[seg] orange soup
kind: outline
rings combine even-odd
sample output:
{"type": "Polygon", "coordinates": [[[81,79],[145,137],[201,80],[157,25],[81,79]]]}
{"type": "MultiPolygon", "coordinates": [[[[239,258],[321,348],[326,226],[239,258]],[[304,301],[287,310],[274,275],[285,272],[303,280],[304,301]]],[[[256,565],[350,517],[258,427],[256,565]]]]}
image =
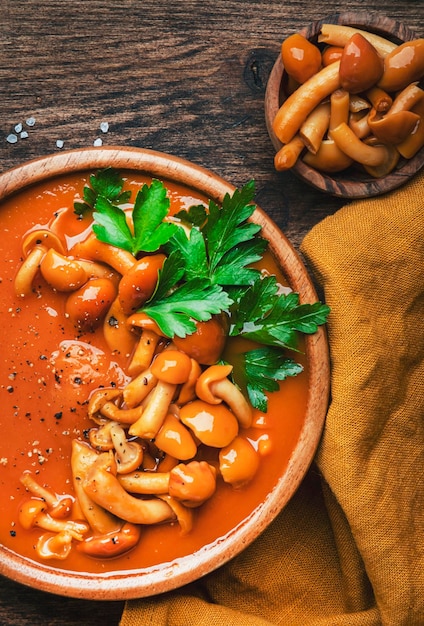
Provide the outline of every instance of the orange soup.
{"type": "MultiPolygon", "coordinates": [[[[0,445],[0,541],[7,548],[29,559],[66,570],[97,573],[148,568],[191,554],[224,536],[262,503],[283,471],[298,440],[306,409],[308,371],[304,355],[296,353],[296,361],[304,366],[303,372],[280,383],[279,390],[268,394],[268,412],[254,410],[251,425],[239,429],[259,458],[258,470],[247,484],[228,485],[217,472],[215,493],[200,506],[191,508],[192,527],[186,533],[176,518],[153,525],[143,524],[137,544],[130,550],[106,559],[73,548],[65,558],[41,559],[36,547],[40,535],[46,532],[37,526],[25,529],[19,521],[19,512],[31,496],[21,479],[26,472],[59,500],[68,495],[71,503],[69,514],[72,519],[81,519],[71,469],[72,441],[88,445],[90,431],[99,426],[88,415],[88,400],[98,389],[121,390],[132,380],[128,356],[111,350],[105,340],[102,325],[95,328],[77,330],[65,310],[69,294],[52,288],[38,272],[30,293],[23,297],[16,295],[15,282],[17,271],[23,261],[23,238],[32,231],[53,227],[69,251],[86,236],[91,226],[91,216],[80,218],[74,213],[74,200],[81,197],[90,175],[81,173],[59,178],[30,188],[5,200],[0,209],[1,287],[0,333],[3,358],[1,382],[0,445]]],[[[171,204],[171,214],[208,201],[183,185],[165,181],[171,204]]],[[[135,193],[145,183],[151,184],[151,177],[125,172],[125,188],[135,193]]],[[[229,362],[244,345],[238,340],[228,340],[224,355],[229,362]]],[[[263,266],[283,284],[284,280],[270,256],[266,256],[263,266]]],[[[205,456],[211,467],[217,467],[217,451],[205,456]]],[[[150,471],[148,464],[139,471],[150,471]]],[[[44,499],[31,495],[35,501],[44,499]]]]}

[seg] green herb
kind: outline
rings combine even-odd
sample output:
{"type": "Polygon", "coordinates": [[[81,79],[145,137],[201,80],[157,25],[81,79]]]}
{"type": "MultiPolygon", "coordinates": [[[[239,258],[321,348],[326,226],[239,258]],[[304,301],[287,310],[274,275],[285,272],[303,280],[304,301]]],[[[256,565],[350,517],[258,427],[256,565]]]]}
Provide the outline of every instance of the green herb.
{"type": "Polygon", "coordinates": [[[159,273],[156,289],[149,301],[140,310],[154,320],[166,337],[183,337],[196,331],[196,321],[208,321],[214,315],[225,311],[230,319],[230,337],[240,336],[263,345],[240,356],[233,372],[233,381],[248,393],[252,406],[265,412],[267,408],[267,393],[278,389],[278,382],[300,373],[303,367],[285,355],[287,348],[297,352],[299,333],[315,333],[318,326],[325,323],[330,309],[322,303],[300,304],[298,293],[282,293],[275,276],[264,276],[251,266],[262,259],[268,243],[260,235],[261,226],[249,220],[256,208],[253,202],[255,192],[254,181],[248,182],[242,189],[226,195],[221,208],[211,200],[207,211],[203,205],[196,205],[174,216],[174,222],[166,221],[170,204],[166,189],[160,181],[153,180],[150,186],[145,184],[137,194],[131,216],[118,206],[127,195],[123,190],[123,181],[115,171],[109,168],[90,178],[91,188],[84,189],[84,204],[93,210],[93,230],[101,241],[124,249],[134,254],[162,249],[167,257],[159,273]]]}
{"type": "Polygon", "coordinates": [[[148,252],[156,251],[169,240],[177,228],[175,224],[163,221],[169,211],[169,199],[167,195],[167,191],[162,182],[154,179],[150,186],[145,183],[137,194],[132,214],[133,230],[130,229],[125,212],[102,196],[98,196],[95,206],[93,230],[100,241],[126,250],[135,255],[141,251],[148,252]]]}
{"type": "Polygon", "coordinates": [[[278,390],[279,386],[278,381],[282,381],[290,376],[296,376],[303,371],[303,367],[291,359],[286,357],[279,349],[268,347],[264,347],[249,351],[243,354],[241,362],[234,373],[235,380],[241,388],[245,388],[252,406],[264,412],[267,412],[267,398],[265,391],[272,392],[278,390]]]}
{"type": "Polygon", "coordinates": [[[118,171],[111,167],[109,167],[99,171],[95,174],[90,175],[89,180],[90,185],[83,188],[83,202],[79,201],[74,201],[74,212],[78,215],[82,215],[94,208],[98,197],[102,197],[115,205],[127,203],[132,193],[129,191],[122,192],[124,181],[118,171]]]}
{"type": "Polygon", "coordinates": [[[230,336],[242,335],[246,338],[266,345],[297,350],[298,333],[312,334],[317,331],[318,326],[325,323],[330,310],[328,306],[318,302],[311,304],[299,304],[299,294],[293,292],[282,294],[278,292],[278,285],[275,276],[268,276],[256,282],[245,291],[234,310],[231,321],[232,325],[230,336]]]}

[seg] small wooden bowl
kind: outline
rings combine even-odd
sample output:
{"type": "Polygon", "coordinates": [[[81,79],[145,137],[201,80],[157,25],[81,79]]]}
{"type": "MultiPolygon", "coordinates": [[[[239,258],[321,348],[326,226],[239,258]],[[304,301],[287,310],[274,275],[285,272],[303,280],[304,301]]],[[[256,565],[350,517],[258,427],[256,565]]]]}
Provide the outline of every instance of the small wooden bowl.
{"type": "MultiPolygon", "coordinates": [[[[325,419],[329,394],[329,357],[325,330],[321,326],[317,333],[306,337],[306,348],[309,365],[309,383],[306,412],[300,435],[287,467],[280,477],[275,487],[262,504],[226,536],[195,553],[164,565],[143,570],[113,572],[105,576],[57,569],[24,558],[0,545],[0,574],[31,587],[65,596],[97,600],[117,600],[150,596],[165,592],[191,582],[219,567],[242,551],[265,529],[285,506],[299,486],[312,460],[319,442],[325,419]]],[[[33,161],[0,175],[0,201],[32,184],[48,180],[59,175],[111,166],[118,169],[143,172],[158,178],[185,184],[221,204],[225,193],[233,193],[234,187],[209,171],[179,158],[149,150],[114,147],[63,152],[33,161]]],[[[313,285],[296,251],[278,228],[259,207],[254,214],[254,221],[262,225],[262,234],[270,243],[271,249],[293,290],[299,293],[302,303],[315,302],[317,298],[313,285]]]]}
{"type": "MultiPolygon", "coordinates": [[[[319,190],[332,195],[347,198],[361,198],[380,195],[399,187],[405,183],[424,166],[424,147],[410,160],[401,159],[396,169],[386,176],[378,179],[371,177],[367,173],[351,167],[344,171],[330,175],[312,168],[299,159],[291,171],[300,178],[313,187],[319,190]]],[[[323,23],[339,24],[360,28],[367,31],[375,33],[398,44],[418,38],[416,34],[406,26],[387,17],[365,13],[344,12],[328,16],[312,23],[299,32],[308,39],[315,43],[323,23]]],[[[265,98],[265,116],[267,129],[276,152],[283,146],[273,131],[272,124],[276,114],[286,97],[284,93],[284,68],[280,54],[272,70],[268,81],[265,98]]]]}

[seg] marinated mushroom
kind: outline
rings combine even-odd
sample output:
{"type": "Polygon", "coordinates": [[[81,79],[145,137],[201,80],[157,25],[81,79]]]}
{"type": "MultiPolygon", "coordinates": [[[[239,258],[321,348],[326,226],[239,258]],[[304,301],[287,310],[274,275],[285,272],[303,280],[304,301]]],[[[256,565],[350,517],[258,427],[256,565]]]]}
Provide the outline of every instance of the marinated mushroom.
{"type": "Polygon", "coordinates": [[[205,461],[193,461],[187,464],[180,463],[170,471],[169,486],[169,495],[179,500],[186,506],[190,508],[194,508],[200,506],[213,495],[216,489],[216,469],[205,461]]]}
{"type": "Polygon", "coordinates": [[[247,483],[253,478],[257,471],[259,466],[259,455],[247,439],[243,437],[238,436],[227,446],[221,449],[219,453],[219,469],[224,481],[232,485],[236,488],[241,487],[247,483]]]}
{"type": "Polygon", "coordinates": [[[126,433],[124,429],[117,423],[113,423],[110,431],[113,444],[115,451],[115,456],[117,471],[118,474],[123,474],[131,472],[137,469],[141,465],[143,458],[143,448],[138,442],[127,440],[126,433]]]}
{"type": "Polygon", "coordinates": [[[28,530],[33,527],[38,527],[53,532],[58,532],[66,531],[70,533],[72,537],[80,541],[82,540],[84,535],[89,531],[89,527],[87,523],[82,521],[66,520],[55,519],[45,512],[47,507],[45,503],[39,500],[30,499],[22,504],[19,511],[18,518],[21,525],[24,529],[28,530]]]}
{"type": "Polygon", "coordinates": [[[54,248],[50,248],[43,257],[40,264],[40,270],[43,277],[50,286],[59,291],[69,292],[80,288],[88,279],[87,273],[80,263],[74,259],[68,257],[58,252],[54,248]]]}
{"type": "MultiPolygon", "coordinates": [[[[72,444],[71,465],[73,480],[73,485],[79,506],[85,518],[88,522],[90,526],[96,533],[103,534],[107,534],[111,532],[115,532],[121,527],[122,522],[109,512],[97,504],[93,499],[89,497],[83,487],[83,482],[87,474],[98,461],[99,455],[88,445],[77,440],[73,440],[72,444]]],[[[110,464],[111,460],[109,455],[107,459],[110,464]]]]}
{"type": "Polygon", "coordinates": [[[88,555],[92,557],[101,558],[112,558],[126,553],[138,544],[141,534],[141,530],[140,526],[133,524],[127,522],[117,531],[101,535],[96,535],[86,538],[76,546],[77,551],[88,555]]]}
{"type": "Polygon", "coordinates": [[[40,536],[37,541],[36,546],[36,551],[39,557],[44,560],[55,559],[63,560],[67,558],[72,548],[72,543],[74,539],[73,535],[67,530],[63,530],[57,533],[47,533],[40,536]]]}
{"type": "Polygon", "coordinates": [[[155,289],[157,283],[159,271],[162,267],[166,257],[163,253],[149,256],[145,256],[135,262],[122,277],[119,285],[118,294],[119,299],[122,309],[126,315],[130,315],[135,312],[151,297],[155,289]]]}
{"type": "Polygon", "coordinates": [[[159,380],[149,396],[148,402],[143,411],[139,419],[130,426],[129,435],[136,436],[146,439],[154,439],[162,425],[168,412],[169,405],[171,404],[177,385],[159,380]]]}
{"type": "Polygon", "coordinates": [[[211,447],[220,448],[230,443],[238,433],[239,425],[235,415],[223,404],[211,404],[199,399],[182,406],[180,412],[180,416],[181,422],[187,426],[194,434],[197,439],[204,444],[211,447]]]}
{"type": "Polygon", "coordinates": [[[30,472],[24,472],[20,479],[20,481],[32,495],[42,499],[47,504],[50,517],[61,519],[68,517],[72,510],[73,500],[69,495],[59,496],[48,489],[40,485],[34,478],[30,472]]]}
{"type": "Polygon", "coordinates": [[[156,524],[174,519],[174,514],[171,508],[164,502],[158,498],[142,499],[131,496],[122,486],[116,476],[100,467],[93,467],[83,482],[83,487],[87,495],[95,502],[106,510],[123,520],[136,524],[156,524]]]}
{"type": "Polygon", "coordinates": [[[252,411],[251,407],[242,393],[227,377],[232,370],[232,366],[222,365],[215,365],[206,369],[199,378],[196,384],[196,394],[200,399],[213,404],[217,404],[223,401],[228,405],[236,417],[242,427],[246,428],[250,427],[252,420],[252,411]]]}
{"type": "Polygon", "coordinates": [[[116,296],[116,289],[112,281],[106,278],[90,279],[81,287],[69,295],[65,305],[65,314],[72,322],[77,329],[85,331],[91,331],[101,324],[104,317],[105,317],[116,296]]]}
{"type": "Polygon", "coordinates": [[[168,413],[155,439],[155,444],[159,449],[175,458],[182,460],[187,460],[193,458],[197,452],[197,446],[189,430],[184,426],[180,420],[171,413],[168,413]]]}
{"type": "Polygon", "coordinates": [[[62,242],[53,232],[46,229],[37,229],[30,232],[25,238],[23,242],[23,253],[25,258],[16,275],[14,285],[16,294],[22,297],[28,295],[32,290],[33,281],[39,270],[42,260],[49,249],[52,248],[58,252],[64,254],[64,248],[62,242]]]}

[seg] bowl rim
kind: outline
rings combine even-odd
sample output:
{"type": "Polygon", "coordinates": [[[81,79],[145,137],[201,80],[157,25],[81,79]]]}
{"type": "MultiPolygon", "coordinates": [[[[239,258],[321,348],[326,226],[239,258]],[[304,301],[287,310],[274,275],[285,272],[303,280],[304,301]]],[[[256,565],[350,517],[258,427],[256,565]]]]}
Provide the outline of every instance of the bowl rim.
{"type": "MultiPolygon", "coordinates": [[[[286,471],[262,504],[225,537],[231,544],[223,551],[221,539],[195,553],[166,564],[145,569],[116,571],[108,574],[90,574],[46,567],[21,556],[0,545],[0,574],[25,585],[59,595],[92,600],[123,600],[151,596],[178,588],[213,571],[234,557],[258,537],[285,506],[299,486],[315,455],[323,430],[329,397],[330,381],[329,352],[325,327],[320,326],[316,335],[306,336],[306,351],[310,366],[310,381],[304,422],[297,445],[290,458],[286,471]]],[[[111,166],[123,170],[132,170],[184,184],[203,193],[220,204],[225,194],[234,192],[235,187],[207,169],[181,158],[149,149],[111,146],[109,147],[76,149],[34,159],[0,174],[0,201],[28,186],[59,175],[111,166]]],[[[317,298],[315,288],[299,255],[283,233],[261,208],[257,207],[251,219],[262,226],[262,234],[268,239],[272,239],[270,247],[292,288],[299,293],[301,302],[315,302],[317,298]]]]}
{"type": "MultiPolygon", "coordinates": [[[[404,162],[402,166],[381,179],[364,176],[364,180],[357,180],[350,178],[342,171],[332,176],[308,166],[300,160],[289,170],[309,185],[318,190],[340,198],[355,199],[377,196],[395,189],[404,184],[424,166],[424,146],[416,154],[413,158],[404,162]]],[[[355,12],[348,11],[334,13],[312,22],[297,32],[309,39],[317,35],[323,23],[331,23],[357,27],[386,37],[400,43],[418,38],[417,34],[409,27],[398,21],[374,12],[355,12]]],[[[266,127],[274,149],[278,151],[283,145],[273,132],[272,123],[281,103],[281,85],[284,69],[280,52],[277,58],[268,78],[265,94],[264,106],[266,127]]]]}

